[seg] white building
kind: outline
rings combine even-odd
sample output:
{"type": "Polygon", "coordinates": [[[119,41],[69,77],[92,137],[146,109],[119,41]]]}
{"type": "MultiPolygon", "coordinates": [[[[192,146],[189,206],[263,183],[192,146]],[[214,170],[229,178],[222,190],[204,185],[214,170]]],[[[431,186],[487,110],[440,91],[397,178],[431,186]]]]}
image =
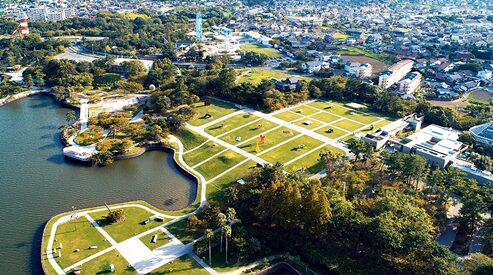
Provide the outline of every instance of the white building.
{"type": "Polygon", "coordinates": [[[493,72],[489,70],[482,70],[484,71],[479,71],[477,75],[478,77],[479,78],[483,80],[488,80],[492,78],[493,76],[493,72]]]}
{"type": "Polygon", "coordinates": [[[412,60],[403,60],[393,65],[386,71],[382,72],[382,73],[379,78],[379,86],[386,89],[390,88],[393,85],[397,83],[405,77],[412,70],[414,63],[412,60]]]}
{"type": "Polygon", "coordinates": [[[37,7],[31,9],[26,12],[28,16],[31,21],[57,21],[64,20],[68,18],[76,15],[76,11],[74,7],[60,8],[37,7]]]}
{"type": "Polygon", "coordinates": [[[430,125],[401,141],[402,146],[401,151],[404,153],[415,153],[425,158],[433,165],[439,166],[440,168],[444,168],[453,162],[466,147],[462,142],[458,141],[461,132],[450,128],[446,128],[436,125],[430,125]]]}
{"type": "Polygon", "coordinates": [[[312,73],[317,72],[323,69],[329,68],[330,66],[326,63],[318,61],[309,61],[311,62],[306,62],[301,65],[302,70],[306,71],[304,72],[312,73]]]}
{"type": "Polygon", "coordinates": [[[355,76],[359,78],[367,78],[371,77],[373,71],[372,70],[372,65],[365,63],[367,64],[363,64],[356,62],[347,62],[345,66],[345,71],[349,74],[355,76]]]}
{"type": "Polygon", "coordinates": [[[399,83],[399,93],[402,94],[413,94],[420,86],[422,82],[422,75],[418,72],[411,72],[401,81],[399,83]]]}

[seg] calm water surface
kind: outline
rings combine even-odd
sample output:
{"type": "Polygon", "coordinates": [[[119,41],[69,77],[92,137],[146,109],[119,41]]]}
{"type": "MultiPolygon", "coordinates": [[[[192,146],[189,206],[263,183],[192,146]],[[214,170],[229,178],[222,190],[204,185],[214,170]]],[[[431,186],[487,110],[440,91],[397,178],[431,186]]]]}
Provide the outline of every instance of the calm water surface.
{"type": "Polygon", "coordinates": [[[162,209],[172,210],[184,207],[194,200],[196,193],[196,184],[179,172],[173,162],[171,154],[160,152],[149,152],[138,158],[116,162],[111,166],[102,168],[92,167],[65,159],[62,153],[63,146],[60,140],[58,127],[65,123],[64,116],[68,110],[62,107],[49,97],[38,95],[0,107],[0,274],[41,274],[40,255],[40,241],[43,228],[48,219],[59,212],[69,211],[73,205],[79,208],[98,206],[105,202],[114,203],[135,200],[144,200],[162,209]]]}

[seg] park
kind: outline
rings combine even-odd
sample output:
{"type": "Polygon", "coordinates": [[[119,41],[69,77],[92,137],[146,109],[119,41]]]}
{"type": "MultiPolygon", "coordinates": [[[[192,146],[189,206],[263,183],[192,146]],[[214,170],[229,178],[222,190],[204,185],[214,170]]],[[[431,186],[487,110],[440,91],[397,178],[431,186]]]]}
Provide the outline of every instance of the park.
{"type": "Polygon", "coordinates": [[[307,177],[315,177],[324,171],[319,154],[330,151],[345,157],[351,155],[345,141],[376,130],[390,123],[392,119],[373,113],[365,105],[330,101],[312,100],[270,113],[262,112],[251,108],[215,98],[206,98],[194,106],[197,112],[196,118],[190,120],[182,130],[169,139],[170,146],[175,150],[175,160],[185,170],[196,178],[199,186],[196,201],[187,208],[176,212],[164,212],[144,202],[134,202],[61,214],[49,220],[43,235],[42,261],[46,272],[50,274],[72,273],[77,274],[109,273],[126,274],[143,274],[151,272],[158,274],[172,272],[176,274],[208,274],[235,269],[222,263],[209,266],[204,256],[194,252],[194,244],[205,238],[202,232],[194,232],[187,227],[187,218],[196,213],[196,208],[210,200],[224,200],[227,189],[236,184],[243,184],[251,169],[260,166],[281,163],[287,173],[300,173],[307,177]],[[120,211],[124,217],[121,222],[110,223],[108,217],[120,211]]]}

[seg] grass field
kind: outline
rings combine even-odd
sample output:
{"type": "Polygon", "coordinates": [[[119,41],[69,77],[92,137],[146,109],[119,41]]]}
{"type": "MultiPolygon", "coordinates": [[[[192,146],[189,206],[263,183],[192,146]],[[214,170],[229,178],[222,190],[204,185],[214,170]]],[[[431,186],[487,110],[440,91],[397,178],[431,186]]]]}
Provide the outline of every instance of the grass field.
{"type": "Polygon", "coordinates": [[[273,116],[282,120],[290,122],[295,120],[303,118],[303,116],[292,112],[290,111],[286,111],[279,113],[273,116]]]}
{"type": "Polygon", "coordinates": [[[269,58],[278,58],[282,57],[282,54],[278,51],[275,49],[268,47],[264,47],[252,44],[243,44],[245,45],[241,45],[240,48],[242,51],[249,52],[254,52],[259,54],[263,54],[267,56],[269,58]]]}
{"type": "MultiPolygon", "coordinates": [[[[240,83],[247,82],[249,82],[255,85],[261,84],[260,83],[264,80],[270,80],[272,79],[283,80],[287,78],[293,77],[294,75],[281,71],[271,70],[265,69],[261,69],[253,68],[255,69],[250,69],[248,73],[242,75],[239,80],[240,83]]],[[[302,77],[299,78],[306,81],[310,81],[310,78],[302,77]]]]}
{"type": "Polygon", "coordinates": [[[344,120],[339,121],[332,124],[333,125],[340,128],[345,130],[349,132],[357,131],[359,129],[365,126],[366,125],[344,119],[344,120]]]}
{"type": "Polygon", "coordinates": [[[340,118],[336,116],[325,112],[324,113],[320,113],[310,116],[310,117],[315,119],[326,123],[330,123],[335,121],[340,118]]]}
{"type": "Polygon", "coordinates": [[[52,245],[59,250],[61,242],[62,250],[61,248],[62,257],[58,258],[58,257],[55,258],[61,267],[65,268],[82,260],[110,246],[110,244],[84,216],[77,219],[66,223],[64,223],[59,225],[56,232],[55,238],[56,242],[52,245]],[[89,249],[90,246],[97,246],[97,249],[89,249]],[[75,252],[76,248],[80,250],[79,252],[75,252]]]}
{"type": "Polygon", "coordinates": [[[243,164],[235,168],[228,173],[207,185],[207,198],[212,200],[216,200],[220,201],[224,199],[224,193],[229,186],[235,185],[237,180],[242,179],[249,175],[251,168],[254,168],[256,164],[254,161],[248,161],[243,164]]]}
{"type": "Polygon", "coordinates": [[[225,141],[231,144],[235,145],[245,141],[275,127],[278,125],[263,118],[262,120],[236,130],[226,135],[221,137],[220,139],[225,141]],[[237,136],[241,138],[240,142],[236,140],[237,136]]]}
{"type": "Polygon", "coordinates": [[[81,274],[85,275],[104,274],[121,274],[125,275],[130,274],[136,274],[135,270],[125,259],[116,249],[110,251],[86,263],[81,266],[81,274]],[[110,264],[113,264],[115,268],[115,272],[113,273],[110,272],[110,264]]]}
{"type": "Polygon", "coordinates": [[[208,139],[204,137],[185,128],[183,128],[176,134],[175,134],[180,140],[183,144],[185,152],[186,151],[190,150],[206,142],[208,139]]]}
{"type": "MultiPolygon", "coordinates": [[[[286,127],[280,127],[265,134],[266,138],[264,143],[259,145],[260,153],[282,142],[299,134],[299,133],[286,127]]],[[[257,154],[256,150],[256,146],[260,139],[253,139],[252,141],[248,142],[238,145],[238,147],[248,152],[253,154],[257,154]]]]}
{"type": "Polygon", "coordinates": [[[311,118],[308,118],[301,120],[295,123],[295,125],[297,125],[309,130],[317,128],[323,126],[321,125],[324,125],[319,122],[312,120],[309,119],[311,118]]]}
{"type": "Polygon", "coordinates": [[[151,233],[140,238],[141,241],[151,250],[153,250],[164,245],[165,245],[171,241],[171,239],[167,234],[160,230],[151,233]],[[157,241],[154,243],[152,243],[152,239],[156,234],[157,236],[157,241]]]}
{"type": "Polygon", "coordinates": [[[203,161],[224,150],[225,148],[222,146],[212,141],[210,141],[198,148],[190,152],[183,155],[183,160],[184,158],[185,162],[191,166],[193,166],[203,161]]]}
{"type": "Polygon", "coordinates": [[[324,169],[323,164],[319,161],[320,157],[320,153],[327,151],[338,152],[343,156],[345,152],[335,147],[329,146],[325,147],[315,151],[306,156],[303,157],[297,161],[290,164],[284,168],[289,172],[296,172],[302,168],[306,169],[305,173],[311,174],[315,174],[324,169]]]}
{"type": "Polygon", "coordinates": [[[316,133],[318,133],[327,137],[331,139],[337,139],[345,135],[350,133],[330,126],[326,126],[322,128],[317,130],[316,133]],[[333,129],[330,131],[328,130],[333,129]]]}
{"type": "Polygon", "coordinates": [[[174,223],[170,225],[166,226],[166,229],[173,235],[183,243],[185,244],[189,243],[202,236],[204,232],[197,231],[193,231],[188,228],[188,223],[186,218],[182,220],[174,223]]]}
{"type": "Polygon", "coordinates": [[[285,163],[323,144],[322,142],[307,136],[302,136],[295,139],[266,153],[261,155],[262,158],[271,163],[275,163],[277,162],[281,163],[285,163]],[[304,148],[299,148],[300,145],[304,145],[304,148]]]}
{"type": "Polygon", "coordinates": [[[235,116],[224,121],[213,125],[205,129],[206,132],[211,135],[216,136],[223,134],[238,127],[259,118],[255,116],[248,114],[241,114],[236,116],[235,116]]]}
{"type": "Polygon", "coordinates": [[[209,106],[205,106],[205,102],[201,102],[194,104],[194,106],[198,114],[198,118],[193,120],[189,121],[190,124],[196,126],[200,126],[215,120],[221,117],[237,111],[238,109],[232,105],[218,100],[210,100],[211,104],[209,106]],[[208,119],[206,115],[211,115],[208,119]]]}
{"type": "Polygon", "coordinates": [[[206,180],[209,180],[223,172],[232,167],[240,162],[245,159],[245,157],[233,151],[229,150],[215,157],[203,164],[195,168],[195,170],[203,175],[206,180]]]}
{"type": "Polygon", "coordinates": [[[181,257],[176,259],[169,263],[164,265],[157,269],[147,274],[152,275],[172,274],[179,275],[205,275],[210,274],[206,270],[201,267],[197,262],[188,255],[185,255],[181,257]]]}
{"type": "Polygon", "coordinates": [[[140,208],[128,207],[130,208],[123,208],[124,214],[126,216],[126,220],[120,223],[110,224],[106,222],[105,217],[108,213],[108,211],[101,211],[90,214],[92,218],[96,220],[99,225],[117,242],[121,242],[127,239],[145,231],[160,225],[164,223],[162,222],[151,221],[150,223],[144,225],[143,222],[153,215],[145,210],[140,208]]]}

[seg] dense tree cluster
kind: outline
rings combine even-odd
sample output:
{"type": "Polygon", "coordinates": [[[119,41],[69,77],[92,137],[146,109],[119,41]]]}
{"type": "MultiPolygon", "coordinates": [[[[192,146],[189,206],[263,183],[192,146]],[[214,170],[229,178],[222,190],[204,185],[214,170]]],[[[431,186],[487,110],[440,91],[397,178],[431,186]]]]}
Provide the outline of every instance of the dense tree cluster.
{"type": "Polygon", "coordinates": [[[229,192],[229,199],[238,211],[238,216],[251,236],[259,239],[262,245],[275,249],[281,249],[300,254],[305,260],[341,274],[355,273],[360,274],[456,274],[459,270],[455,257],[445,248],[437,244],[434,239],[437,230],[433,217],[427,209],[432,203],[423,200],[424,195],[410,186],[389,175],[376,161],[364,161],[351,164],[345,161],[340,168],[333,169],[329,176],[319,181],[283,173],[281,165],[270,166],[256,170],[248,177],[245,185],[232,187],[229,192]]]}
{"type": "MultiPolygon", "coordinates": [[[[70,46],[70,42],[62,39],[42,39],[40,35],[36,34],[33,34],[28,37],[11,39],[0,39],[0,70],[4,67],[8,67],[16,65],[26,66],[34,62],[39,62],[44,60],[48,57],[65,52],[65,48],[70,46]]],[[[0,29],[5,28],[0,22],[0,29]]]]}

